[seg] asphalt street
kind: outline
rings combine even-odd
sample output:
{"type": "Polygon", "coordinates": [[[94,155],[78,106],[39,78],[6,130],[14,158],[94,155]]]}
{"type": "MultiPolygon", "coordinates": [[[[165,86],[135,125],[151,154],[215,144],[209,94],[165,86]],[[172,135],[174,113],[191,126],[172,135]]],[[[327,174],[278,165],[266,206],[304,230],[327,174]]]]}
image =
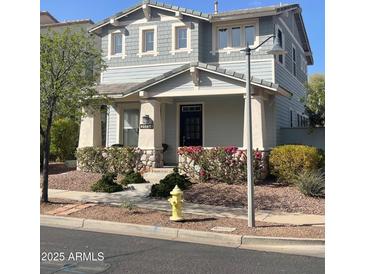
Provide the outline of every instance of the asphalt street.
{"type": "Polygon", "coordinates": [[[319,258],[276,253],[221,247],[205,245],[136,237],[57,228],[41,227],[40,264],[41,273],[165,273],[252,273],[308,273],[312,274],[324,273],[324,258],[319,258]]]}

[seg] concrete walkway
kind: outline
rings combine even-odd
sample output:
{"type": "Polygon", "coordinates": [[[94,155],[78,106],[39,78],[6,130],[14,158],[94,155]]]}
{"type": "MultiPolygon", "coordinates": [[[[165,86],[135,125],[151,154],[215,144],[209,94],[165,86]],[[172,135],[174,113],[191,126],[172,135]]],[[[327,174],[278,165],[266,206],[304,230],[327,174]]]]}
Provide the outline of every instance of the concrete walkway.
{"type": "MultiPolygon", "coordinates": [[[[150,192],[151,184],[134,184],[134,190],[127,190],[122,192],[110,193],[105,193],[85,192],[50,189],[49,192],[49,198],[67,199],[85,202],[106,203],[106,204],[119,205],[127,201],[134,203],[137,207],[156,210],[171,211],[169,203],[165,200],[152,199],[147,197],[150,192]]],[[[256,220],[259,221],[283,224],[302,225],[314,225],[323,226],[325,223],[325,215],[313,215],[297,213],[289,213],[265,210],[256,210],[256,220]]],[[[185,202],[183,206],[183,212],[192,214],[219,217],[227,217],[232,218],[247,219],[247,210],[243,208],[226,207],[197,204],[185,202]]]]}

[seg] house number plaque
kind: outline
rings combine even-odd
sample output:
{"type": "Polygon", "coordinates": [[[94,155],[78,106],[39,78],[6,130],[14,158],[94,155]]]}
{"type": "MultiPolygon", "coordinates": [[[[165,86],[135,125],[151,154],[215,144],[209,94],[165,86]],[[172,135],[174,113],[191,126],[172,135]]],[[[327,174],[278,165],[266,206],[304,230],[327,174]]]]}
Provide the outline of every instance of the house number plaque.
{"type": "Polygon", "coordinates": [[[154,129],[153,124],[140,124],[140,129],[153,129],[153,127],[154,129]]]}

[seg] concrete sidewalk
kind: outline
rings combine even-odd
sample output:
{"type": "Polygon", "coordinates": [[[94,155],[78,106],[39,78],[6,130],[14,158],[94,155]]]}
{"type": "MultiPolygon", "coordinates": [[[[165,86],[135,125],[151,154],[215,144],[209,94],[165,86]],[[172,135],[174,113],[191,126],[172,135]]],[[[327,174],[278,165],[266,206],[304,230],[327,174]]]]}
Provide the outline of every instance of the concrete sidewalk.
{"type": "MultiPolygon", "coordinates": [[[[138,184],[133,185],[134,189],[121,192],[111,193],[105,193],[85,192],[50,189],[49,192],[49,198],[67,199],[71,200],[119,205],[124,202],[128,201],[134,203],[137,207],[156,210],[170,211],[171,209],[167,200],[160,200],[152,199],[147,197],[149,193],[152,184],[138,184]]],[[[314,225],[323,226],[325,223],[325,215],[313,215],[297,213],[289,213],[265,210],[256,210],[256,220],[258,221],[283,224],[302,225],[314,225]]],[[[219,217],[227,217],[232,218],[247,219],[247,210],[243,208],[226,207],[197,204],[185,202],[183,205],[183,212],[192,214],[219,217]]]]}

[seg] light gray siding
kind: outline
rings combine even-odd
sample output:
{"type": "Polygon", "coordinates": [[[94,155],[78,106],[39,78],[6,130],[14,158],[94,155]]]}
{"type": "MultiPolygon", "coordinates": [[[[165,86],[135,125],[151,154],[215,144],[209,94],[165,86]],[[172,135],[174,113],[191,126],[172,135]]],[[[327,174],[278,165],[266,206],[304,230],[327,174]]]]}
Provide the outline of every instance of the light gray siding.
{"type": "Polygon", "coordinates": [[[302,115],[305,111],[304,104],[302,100],[305,96],[307,91],[305,86],[307,81],[306,67],[303,72],[301,69],[301,56],[304,57],[303,51],[301,50],[300,39],[292,11],[279,17],[282,19],[280,20],[276,16],[273,22],[282,30],[284,37],[284,42],[285,50],[288,52],[285,56],[283,65],[278,62],[275,62],[275,82],[279,84],[286,89],[293,93],[293,97],[291,99],[282,97],[276,97],[277,117],[277,139],[278,143],[282,143],[284,137],[280,128],[286,127],[290,127],[290,110],[292,110],[293,115],[292,119],[293,127],[297,127],[298,123],[297,114],[302,115]],[[293,76],[293,67],[292,50],[294,44],[296,51],[296,58],[297,56],[296,67],[297,75],[293,76]],[[290,30],[290,33],[287,28],[287,26],[290,30]],[[285,25],[281,22],[284,21],[285,25]]]}
{"type": "MultiPolygon", "coordinates": [[[[202,57],[201,61],[208,63],[212,62],[215,63],[227,62],[240,60],[244,60],[245,57],[243,52],[233,52],[227,53],[225,52],[212,54],[212,24],[208,23],[201,23],[199,27],[203,28],[202,34],[203,34],[200,38],[200,44],[204,45],[201,49],[204,51],[199,55],[202,57]]],[[[259,19],[259,42],[261,43],[271,35],[273,35],[274,30],[272,17],[264,17],[259,19]]],[[[265,59],[272,57],[266,53],[272,46],[272,39],[266,43],[259,49],[252,52],[251,59],[265,59]]],[[[224,23],[229,23],[228,21],[224,23]]],[[[244,22],[244,20],[241,21],[244,22]]],[[[237,21],[234,22],[237,23],[237,21]]]]}
{"type": "MultiPolygon", "coordinates": [[[[240,89],[244,85],[242,82],[231,79],[203,71],[199,71],[199,80],[200,78],[199,86],[199,90],[223,90],[240,89]]],[[[148,92],[156,93],[170,91],[186,91],[188,92],[193,91],[194,87],[191,76],[189,71],[181,74],[173,78],[151,87],[145,90],[148,92]]]]}
{"type": "Polygon", "coordinates": [[[127,83],[142,82],[154,77],[158,76],[164,73],[180,66],[185,63],[179,63],[177,64],[170,64],[154,66],[126,67],[121,67],[109,69],[103,72],[102,76],[102,80],[101,80],[103,84],[121,83],[127,83]]]}
{"type": "MultiPolygon", "coordinates": [[[[251,76],[252,76],[269,81],[274,81],[273,64],[273,59],[271,56],[271,59],[259,60],[255,60],[251,61],[251,76]]],[[[238,72],[246,74],[246,61],[241,61],[243,62],[235,63],[226,63],[220,64],[221,67],[238,72]]],[[[270,56],[267,57],[270,58],[270,56]]]]}
{"type": "MultiPolygon", "coordinates": [[[[108,66],[111,67],[130,66],[152,64],[184,62],[189,62],[198,61],[198,54],[199,20],[193,18],[184,16],[182,21],[188,24],[192,24],[191,33],[191,44],[192,52],[190,53],[185,52],[177,53],[174,55],[170,53],[172,45],[172,23],[182,22],[175,18],[173,13],[167,11],[157,10],[152,8],[152,17],[147,23],[129,23],[125,26],[126,32],[126,37],[125,41],[126,45],[126,56],[124,60],[122,57],[116,57],[109,60],[105,58],[108,66]],[[138,56],[139,48],[139,28],[143,26],[157,26],[157,50],[159,54],[156,56],[138,56]],[[170,16],[172,20],[164,21],[160,20],[162,16],[170,16]]],[[[109,26],[103,28],[102,35],[102,45],[103,55],[107,58],[108,48],[108,36],[109,30],[119,29],[118,28],[109,26]]],[[[121,20],[121,22],[128,20],[128,22],[145,18],[141,10],[134,13],[133,17],[128,16],[121,20]]]]}

